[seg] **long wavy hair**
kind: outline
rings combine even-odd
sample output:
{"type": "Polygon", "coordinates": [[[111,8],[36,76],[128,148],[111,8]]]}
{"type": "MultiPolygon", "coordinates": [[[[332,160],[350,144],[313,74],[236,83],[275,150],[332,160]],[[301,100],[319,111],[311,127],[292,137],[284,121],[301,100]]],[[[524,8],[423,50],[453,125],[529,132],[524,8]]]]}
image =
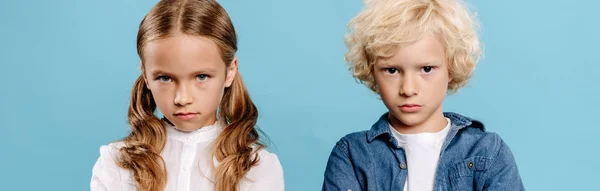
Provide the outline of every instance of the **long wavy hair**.
{"type": "MultiPolygon", "coordinates": [[[[232,23],[226,11],[214,0],[162,0],[153,7],[140,24],[137,39],[137,50],[142,63],[142,74],[135,82],[128,111],[128,121],[132,131],[124,140],[125,146],[120,149],[120,156],[118,165],[132,172],[139,189],[153,191],[164,190],[167,182],[167,173],[164,161],[160,155],[166,143],[166,130],[161,120],[154,115],[156,105],[144,79],[144,64],[143,49],[147,43],[154,40],[166,38],[172,35],[181,34],[206,37],[215,42],[219,49],[221,57],[229,68],[237,50],[237,37],[232,23]]],[[[219,110],[219,117],[227,124],[216,139],[212,153],[220,163],[215,170],[215,190],[220,191],[230,191],[237,190],[240,181],[250,169],[258,163],[258,150],[265,146],[259,142],[259,133],[255,127],[258,116],[258,112],[250,97],[238,71],[231,86],[225,89],[223,97],[219,110]]]]}

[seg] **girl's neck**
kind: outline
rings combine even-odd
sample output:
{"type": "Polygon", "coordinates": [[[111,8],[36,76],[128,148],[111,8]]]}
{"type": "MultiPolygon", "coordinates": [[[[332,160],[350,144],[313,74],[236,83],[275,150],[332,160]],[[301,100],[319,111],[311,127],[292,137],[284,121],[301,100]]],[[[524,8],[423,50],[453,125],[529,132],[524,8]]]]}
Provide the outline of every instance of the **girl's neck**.
{"type": "Polygon", "coordinates": [[[216,119],[216,117],[208,121],[199,127],[197,128],[186,129],[182,129],[178,127],[173,123],[166,118],[164,117],[161,119],[176,130],[183,133],[189,133],[193,132],[209,127],[216,125],[220,122],[216,119]]]}

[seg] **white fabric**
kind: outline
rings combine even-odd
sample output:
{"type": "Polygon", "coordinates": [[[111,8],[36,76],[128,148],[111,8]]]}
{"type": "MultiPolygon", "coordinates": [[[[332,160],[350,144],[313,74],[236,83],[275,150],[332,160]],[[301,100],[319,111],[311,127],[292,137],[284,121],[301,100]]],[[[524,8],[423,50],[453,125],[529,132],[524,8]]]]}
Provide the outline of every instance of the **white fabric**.
{"type": "Polygon", "coordinates": [[[441,148],[450,128],[451,120],[447,118],[446,119],[448,123],[445,128],[438,132],[432,133],[402,134],[397,131],[390,125],[389,126],[399,145],[405,150],[408,173],[408,176],[403,191],[429,191],[433,190],[436,170],[441,152],[441,148]]]}
{"type": "MultiPolygon", "coordinates": [[[[177,191],[200,190],[207,191],[214,190],[214,178],[213,171],[214,167],[218,166],[218,162],[214,156],[210,156],[210,148],[222,129],[222,125],[216,124],[204,127],[193,132],[181,132],[171,125],[165,123],[167,127],[167,141],[161,155],[166,164],[168,180],[165,190],[172,191],[177,191]]],[[[100,156],[93,168],[91,182],[90,186],[92,191],[130,191],[137,190],[137,188],[131,172],[125,169],[118,167],[115,162],[119,156],[119,149],[124,146],[124,142],[117,142],[106,145],[100,147],[100,156]]],[[[278,157],[274,154],[262,149],[259,152],[259,163],[250,170],[242,180],[239,185],[240,191],[284,191],[284,185],[283,171],[278,157]]]]}

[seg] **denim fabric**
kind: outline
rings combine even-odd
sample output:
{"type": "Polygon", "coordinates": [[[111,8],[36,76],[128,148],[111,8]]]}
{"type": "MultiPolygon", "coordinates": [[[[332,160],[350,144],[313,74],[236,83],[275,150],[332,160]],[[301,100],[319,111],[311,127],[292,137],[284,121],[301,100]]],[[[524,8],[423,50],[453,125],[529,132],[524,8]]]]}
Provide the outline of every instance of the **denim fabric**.
{"type": "MultiPolygon", "coordinates": [[[[438,191],[459,190],[499,190],[516,191],[525,189],[518,171],[512,152],[498,134],[486,132],[483,123],[455,113],[447,112],[443,115],[451,120],[451,128],[442,147],[434,182],[434,190],[438,191]]],[[[337,142],[330,155],[327,165],[322,190],[327,191],[349,191],[397,191],[403,189],[407,176],[407,171],[411,169],[407,164],[404,150],[400,147],[390,131],[388,124],[388,113],[386,113],[373,125],[370,130],[352,133],[347,135],[337,142]]]]}

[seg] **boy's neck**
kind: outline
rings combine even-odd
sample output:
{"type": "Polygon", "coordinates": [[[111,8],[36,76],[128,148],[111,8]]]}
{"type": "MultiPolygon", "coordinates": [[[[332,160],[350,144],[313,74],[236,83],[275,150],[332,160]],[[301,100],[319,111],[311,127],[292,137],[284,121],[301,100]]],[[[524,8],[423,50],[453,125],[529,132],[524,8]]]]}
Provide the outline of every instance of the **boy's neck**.
{"type": "Polygon", "coordinates": [[[434,133],[439,132],[445,128],[448,124],[448,122],[445,118],[442,112],[436,112],[431,116],[427,119],[422,122],[422,123],[409,126],[403,123],[390,114],[388,116],[390,123],[395,130],[402,134],[406,134],[429,133],[434,133]]]}

